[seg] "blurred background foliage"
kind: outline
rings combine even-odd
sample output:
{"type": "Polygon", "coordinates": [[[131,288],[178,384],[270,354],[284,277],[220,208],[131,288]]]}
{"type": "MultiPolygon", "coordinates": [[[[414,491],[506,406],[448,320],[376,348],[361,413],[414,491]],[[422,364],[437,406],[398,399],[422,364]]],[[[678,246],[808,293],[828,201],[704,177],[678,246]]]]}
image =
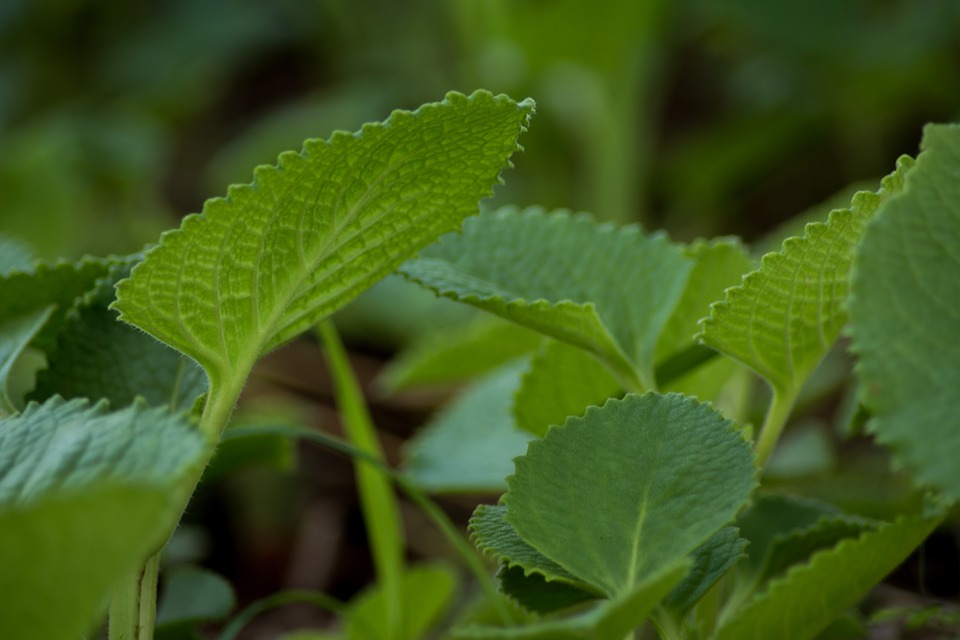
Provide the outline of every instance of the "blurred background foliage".
{"type": "MultiPolygon", "coordinates": [[[[643,0],[611,0],[602,4],[571,0],[257,0],[3,0],[0,4],[0,232],[29,244],[41,258],[135,252],[234,182],[249,182],[254,165],[274,162],[281,150],[299,149],[304,139],[382,119],[394,108],[414,108],[449,91],[482,88],[537,100],[538,113],[495,199],[484,204],[540,205],[588,211],[602,219],[667,229],[676,240],[733,233],[768,249],[775,249],[788,219],[823,214],[825,203],[844,204],[853,187],[874,189],[901,153],[915,154],[923,123],[956,120],[960,111],[960,4],[952,0],[643,0]]],[[[370,569],[348,462],[313,450],[302,452],[300,479],[265,469],[216,475],[200,493],[172,553],[186,559],[203,559],[232,578],[243,601],[289,585],[321,589],[346,598],[369,581],[370,569]]],[[[341,314],[341,329],[367,352],[355,354],[360,376],[369,383],[392,351],[471,313],[390,279],[341,314]]],[[[299,344],[269,357],[249,386],[248,405],[277,406],[297,423],[332,424],[329,385],[315,346],[299,344]]],[[[398,396],[375,403],[374,414],[394,461],[404,440],[435,406],[437,397],[398,396]]],[[[438,540],[415,510],[405,511],[412,555],[437,555],[438,540]]],[[[470,498],[445,504],[462,521],[476,501],[470,498]]],[[[291,451],[279,450],[277,467],[291,466],[291,451]]]]}

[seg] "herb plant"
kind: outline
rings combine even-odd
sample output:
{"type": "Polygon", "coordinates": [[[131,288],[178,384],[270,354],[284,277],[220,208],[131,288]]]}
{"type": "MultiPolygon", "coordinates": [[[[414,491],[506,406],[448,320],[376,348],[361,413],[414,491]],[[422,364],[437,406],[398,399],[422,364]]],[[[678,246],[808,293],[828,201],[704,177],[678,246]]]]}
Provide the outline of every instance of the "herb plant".
{"type": "Polygon", "coordinates": [[[140,255],[35,264],[19,246],[4,250],[0,283],[0,591],[0,628],[8,638],[78,638],[95,624],[109,599],[109,638],[152,639],[157,619],[178,619],[175,604],[156,617],[158,558],[218,446],[264,434],[314,440],[353,455],[378,583],[349,605],[317,593],[282,593],[252,606],[222,630],[229,639],[258,611],[290,601],[308,601],[341,614],[341,638],[422,638],[450,606],[455,577],[442,565],[405,566],[402,526],[392,483],[410,495],[437,523],[473,569],[491,613],[457,622],[451,633],[463,638],[623,638],[652,630],[662,638],[814,638],[828,628],[834,637],[859,633],[861,622],[848,612],[941,523],[960,492],[956,337],[960,304],[960,127],[930,126],[917,161],[903,157],[875,194],[864,192],[755,264],[739,240],[726,238],[680,245],[660,233],[596,223],[587,215],[508,207],[467,219],[500,178],[533,111],[533,104],[480,92],[423,107],[281,156],[277,167],[259,167],[252,185],[235,186],[140,255]],[[855,375],[869,430],[926,493],[922,505],[886,521],[844,511],[835,504],[774,491],[765,474],[805,388],[846,328],[859,362],[855,375]],[[479,318],[469,329],[438,336],[398,360],[382,381],[387,389],[453,380],[477,381],[417,438],[403,474],[388,469],[343,346],[328,317],[377,281],[397,269],[408,279],[502,319],[479,318]],[[327,352],[348,444],[308,429],[226,427],[253,366],[262,355],[313,329],[327,352]],[[424,492],[501,488],[507,475],[500,503],[478,507],[471,522],[474,543],[499,565],[496,590],[478,559],[424,492]],[[742,399],[750,389],[750,370],[767,382],[772,394],[763,424],[752,426],[742,399]]]}

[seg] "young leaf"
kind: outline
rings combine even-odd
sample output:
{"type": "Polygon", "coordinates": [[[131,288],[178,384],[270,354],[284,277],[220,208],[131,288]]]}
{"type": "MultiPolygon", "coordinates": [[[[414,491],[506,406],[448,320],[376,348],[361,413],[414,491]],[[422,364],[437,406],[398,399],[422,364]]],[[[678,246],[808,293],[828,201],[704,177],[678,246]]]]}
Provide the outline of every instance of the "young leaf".
{"type": "Polygon", "coordinates": [[[521,381],[513,400],[513,414],[519,427],[541,438],[546,432],[549,426],[563,424],[567,417],[582,415],[587,406],[601,404],[620,391],[620,385],[607,368],[590,353],[562,342],[549,340],[533,358],[521,381]]]}
{"type": "Polygon", "coordinates": [[[960,467],[957,463],[960,434],[956,403],[960,379],[960,259],[960,189],[955,176],[960,167],[960,125],[926,127],[921,155],[907,177],[904,193],[888,202],[868,227],[855,263],[851,302],[853,349],[859,356],[858,372],[862,380],[863,400],[874,415],[868,426],[880,442],[892,448],[901,465],[921,483],[938,489],[955,499],[960,499],[960,467]]]}
{"type": "Polygon", "coordinates": [[[558,212],[550,214],[535,208],[522,212],[509,208],[467,222],[462,235],[450,235],[401,268],[401,273],[447,297],[473,305],[561,340],[591,351],[606,362],[628,388],[653,388],[654,349],[659,335],[681,295],[692,263],[663,234],[645,235],[636,227],[620,228],[595,224],[589,217],[558,212]]]}
{"type": "Polygon", "coordinates": [[[745,276],[741,285],[728,290],[724,301],[713,305],[709,316],[702,321],[701,342],[753,368],[781,394],[794,397],[810,373],[830,348],[847,320],[845,304],[853,249],[859,240],[866,222],[883,203],[901,190],[904,176],[913,162],[905,157],[899,160],[896,172],[884,179],[877,193],[861,192],[855,195],[850,209],[833,210],[826,223],[812,223],[807,226],[803,237],[786,239],[779,252],[764,255],[759,269],[745,276]]]}
{"type": "Polygon", "coordinates": [[[526,362],[507,364],[482,378],[438,414],[408,443],[405,470],[406,476],[419,486],[433,492],[452,492],[477,491],[500,492],[506,489],[505,477],[513,471],[512,459],[524,452],[530,435],[516,428],[510,412],[512,394],[519,384],[520,374],[526,362]]]}
{"type": "Polygon", "coordinates": [[[543,440],[531,442],[526,456],[516,459],[516,474],[508,479],[509,490],[502,500],[507,507],[506,519],[524,541],[577,577],[614,597],[631,591],[635,585],[677,559],[684,558],[735,516],[757,484],[752,452],[740,433],[709,406],[675,394],[663,396],[652,393],[628,396],[622,400],[610,400],[602,407],[590,407],[582,418],[569,418],[563,426],[549,430],[543,440]]]}
{"type": "Polygon", "coordinates": [[[725,621],[717,632],[716,640],[739,640],[743,638],[776,638],[784,640],[811,640],[834,619],[862,599],[865,594],[908,556],[932,531],[942,519],[942,515],[903,517],[857,538],[844,540],[832,549],[815,553],[807,563],[793,566],[783,577],[773,580],[770,585],[725,621]]]}
{"type": "Polygon", "coordinates": [[[277,167],[258,167],[252,185],[231,187],[226,198],[208,200],[201,215],[188,216],[179,230],[168,232],[118,288],[117,308],[122,318],[198,361],[211,377],[212,396],[221,385],[236,393],[256,359],[264,352],[285,343],[337,309],[392,270],[420,248],[460,225],[464,217],[476,212],[477,201],[487,196],[513,152],[533,110],[532,102],[515,103],[507,97],[478,92],[469,97],[452,93],[441,103],[426,105],[415,112],[396,111],[383,124],[369,124],[359,134],[336,133],[329,141],[307,140],[302,153],[281,154],[277,167]]]}
{"type": "Polygon", "coordinates": [[[746,556],[748,541],[740,536],[736,527],[725,527],[692,552],[693,566],[689,574],[670,593],[663,604],[678,621],[690,611],[712,586],[718,582],[736,563],[746,556]]]}

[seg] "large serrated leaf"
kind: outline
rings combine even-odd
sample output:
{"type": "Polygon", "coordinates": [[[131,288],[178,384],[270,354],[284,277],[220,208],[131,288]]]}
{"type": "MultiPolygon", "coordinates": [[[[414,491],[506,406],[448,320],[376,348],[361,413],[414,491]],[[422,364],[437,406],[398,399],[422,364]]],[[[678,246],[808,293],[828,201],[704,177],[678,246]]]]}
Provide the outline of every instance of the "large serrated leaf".
{"type": "Polygon", "coordinates": [[[462,235],[450,235],[424,252],[421,258],[403,265],[401,272],[444,296],[470,304],[595,353],[613,369],[628,388],[653,388],[654,349],[659,335],[681,295],[692,263],[663,234],[645,235],[637,227],[615,228],[609,225],[598,225],[584,215],[571,216],[564,212],[547,213],[537,207],[521,212],[507,208],[467,222],[462,235]]]}
{"type": "Polygon", "coordinates": [[[405,474],[419,486],[433,492],[502,491],[506,488],[505,478],[513,471],[512,458],[524,452],[531,435],[516,428],[510,412],[512,395],[519,382],[520,375],[525,363],[505,365],[477,381],[430,421],[407,445],[407,457],[404,467],[405,474]]]}
{"type": "Polygon", "coordinates": [[[590,353],[562,342],[549,340],[532,359],[515,394],[513,404],[513,414],[519,427],[537,436],[543,436],[551,425],[563,424],[567,417],[582,415],[587,406],[602,404],[608,398],[620,392],[620,386],[615,377],[590,353]]]}
{"type": "Polygon", "coordinates": [[[551,429],[542,441],[532,441],[526,455],[516,460],[516,474],[508,479],[509,490],[502,500],[507,506],[506,518],[524,541],[583,581],[614,597],[631,591],[635,585],[676,560],[685,557],[735,517],[757,484],[753,454],[740,433],[709,406],[673,393],[665,396],[650,393],[607,402],[603,407],[590,407],[582,418],[569,418],[563,426],[551,429]]]}
{"type": "Polygon", "coordinates": [[[903,193],[885,204],[867,229],[856,258],[851,302],[853,349],[858,355],[863,401],[875,415],[868,426],[880,442],[892,448],[898,460],[920,483],[937,488],[955,499],[960,499],[960,421],[957,404],[960,381],[960,188],[956,177],[960,167],[960,125],[926,127],[921,155],[908,175],[903,193]]]}
{"type": "Polygon", "coordinates": [[[902,188],[904,176],[913,161],[903,156],[898,162],[897,170],[883,181],[878,193],[861,192],[855,195],[850,208],[832,211],[826,223],[807,224],[803,237],[786,239],[780,251],[764,256],[759,269],[745,276],[742,285],[728,290],[724,301],[713,305],[710,314],[702,323],[701,341],[752,368],[784,396],[794,397],[812,371],[833,344],[847,320],[846,300],[853,250],[860,238],[867,221],[882,204],[902,188]]]}
{"type": "Polygon", "coordinates": [[[130,322],[198,361],[210,376],[212,385],[238,386],[258,356],[282,344],[329,315],[440,235],[459,227],[463,218],[476,212],[478,201],[490,194],[533,110],[532,102],[515,103],[507,97],[478,92],[469,97],[451,92],[443,102],[424,106],[415,112],[396,111],[383,124],[369,124],[359,134],[335,133],[329,141],[307,140],[302,153],[283,153],[277,167],[257,168],[254,184],[231,187],[226,198],[208,200],[202,214],[187,217],[180,229],[165,234],[128,279],[119,284],[117,306],[124,321],[130,322]]]}
{"type": "Polygon", "coordinates": [[[796,565],[781,578],[773,580],[768,587],[736,612],[722,624],[715,636],[715,640],[741,640],[745,638],[777,638],[781,640],[811,640],[834,619],[859,601],[874,586],[899,564],[925,539],[941,520],[943,516],[905,517],[853,539],[846,539],[832,549],[816,553],[807,563],[796,565]]]}

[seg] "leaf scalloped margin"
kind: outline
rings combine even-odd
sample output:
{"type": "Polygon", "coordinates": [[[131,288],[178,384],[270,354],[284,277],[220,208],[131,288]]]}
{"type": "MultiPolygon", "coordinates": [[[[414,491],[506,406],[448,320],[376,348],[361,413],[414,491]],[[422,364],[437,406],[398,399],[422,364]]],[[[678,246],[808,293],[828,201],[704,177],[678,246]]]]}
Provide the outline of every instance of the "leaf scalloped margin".
{"type": "MultiPolygon", "coordinates": [[[[901,191],[904,187],[906,176],[915,161],[910,156],[904,155],[897,159],[895,171],[881,179],[880,187],[876,192],[860,191],[854,194],[849,207],[831,210],[826,221],[811,222],[805,225],[803,235],[786,238],[778,251],[773,251],[762,256],[759,267],[743,276],[740,284],[726,289],[724,299],[710,304],[710,314],[699,321],[701,329],[693,338],[699,342],[720,351],[748,367],[769,382],[773,388],[788,394],[792,386],[803,383],[805,377],[819,361],[819,357],[812,359],[803,375],[798,378],[796,370],[788,372],[784,375],[762,362],[749,362],[739,354],[732,353],[721,345],[711,342],[708,335],[709,327],[718,325],[718,318],[725,315],[742,300],[749,304],[750,295],[748,291],[756,285],[763,285],[769,273],[778,271],[788,263],[788,254],[800,250],[830,231],[832,225],[840,224],[844,218],[851,219],[859,212],[869,208],[878,209],[883,200],[901,191]]],[[[816,331],[822,348],[829,346],[839,335],[847,319],[846,298],[842,295],[828,320],[830,324],[829,331],[833,336],[827,339],[823,320],[816,331]]],[[[853,253],[852,247],[846,262],[852,263],[853,253]]],[[[790,353],[791,368],[795,368],[795,363],[790,353]]],[[[868,219],[873,216],[868,215],[861,224],[865,226],[868,219]]],[[[791,337],[788,332],[786,340],[789,344],[791,337]]],[[[755,345],[750,346],[756,356],[755,345]]],[[[788,326],[793,318],[787,318],[788,326]]]]}
{"type": "Polygon", "coordinates": [[[530,98],[519,102],[480,89],[469,96],[450,91],[442,102],[425,104],[415,111],[394,110],[384,122],[367,123],[356,133],[336,131],[327,139],[308,139],[300,152],[289,151],[280,155],[276,166],[263,165],[255,169],[253,183],[229,186],[226,196],[205,201],[202,213],[187,215],[179,228],[165,232],[126,279],[117,284],[117,300],[110,307],[119,311],[121,320],[134,325],[200,363],[210,376],[212,386],[240,384],[235,378],[247,371],[259,356],[286,343],[346,303],[425,244],[460,226],[463,218],[477,213],[476,202],[493,194],[493,186],[502,182],[501,171],[512,166],[510,155],[523,149],[516,140],[526,129],[536,106],[530,98]],[[457,124],[457,140],[470,139],[474,144],[459,165],[483,158],[483,180],[455,179],[449,157],[428,167],[414,152],[404,157],[413,134],[423,146],[444,142],[444,154],[451,150],[450,123],[457,124]],[[360,237],[392,210],[425,192],[431,199],[426,214],[409,215],[404,226],[383,231],[395,247],[387,252],[384,238],[360,237]],[[319,178],[323,194],[307,204],[289,193],[299,172],[326,171],[332,161],[344,167],[344,174],[319,178]],[[293,204],[313,209],[287,221],[294,229],[277,229],[279,212],[293,204]],[[424,174],[432,176],[441,168],[446,171],[444,189],[420,189],[424,174]],[[372,197],[367,178],[377,185],[394,169],[388,201],[378,190],[372,197]],[[254,232],[237,222],[245,207],[258,208],[254,232]],[[350,210],[339,222],[324,212],[344,205],[350,210]],[[183,274],[190,257],[204,270],[201,274],[183,274]],[[305,248],[304,239],[320,229],[326,235],[305,248]],[[266,260],[261,253],[269,230],[273,246],[266,260]],[[301,259],[293,268],[280,256],[292,252],[301,259]],[[380,254],[362,263],[355,259],[374,249],[380,254]],[[353,147],[366,144],[367,155],[358,158],[353,147]],[[428,120],[431,127],[414,128],[410,123],[428,120]],[[374,199],[374,212],[357,213],[374,199]],[[426,226],[422,222],[429,213],[438,219],[426,226]],[[455,208],[447,200],[460,197],[463,201],[455,208]],[[486,112],[468,113],[473,106],[485,107],[486,112]],[[237,248],[248,254],[239,258],[230,253],[237,248]],[[474,134],[470,126],[489,125],[474,134]],[[207,321],[208,314],[216,314],[219,322],[207,321]],[[448,182],[460,190],[451,194],[448,182]],[[468,194],[472,211],[465,204],[468,194]],[[208,237],[217,239],[213,248],[208,237]]]}

